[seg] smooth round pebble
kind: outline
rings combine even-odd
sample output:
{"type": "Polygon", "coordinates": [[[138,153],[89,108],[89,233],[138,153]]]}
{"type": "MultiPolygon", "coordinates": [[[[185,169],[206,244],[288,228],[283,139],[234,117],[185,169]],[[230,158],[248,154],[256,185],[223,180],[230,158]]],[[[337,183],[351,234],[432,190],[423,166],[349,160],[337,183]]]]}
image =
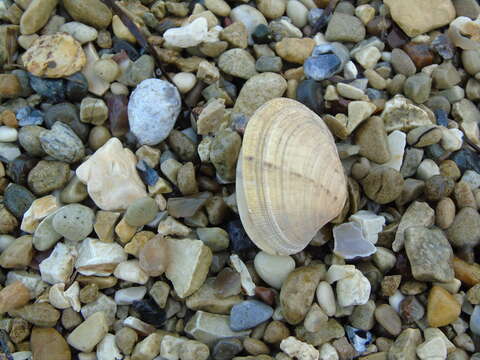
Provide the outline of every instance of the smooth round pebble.
{"type": "Polygon", "coordinates": [[[17,140],[18,136],[18,131],[14,128],[6,126],[0,126],[0,142],[14,142],[17,140]]]}
{"type": "Polygon", "coordinates": [[[78,204],[71,204],[63,207],[56,213],[53,219],[52,224],[55,231],[71,241],[80,241],[84,239],[92,232],[95,216],[93,211],[88,207],[78,204]]]}
{"type": "Polygon", "coordinates": [[[176,74],[175,75],[172,79],[173,83],[177,86],[178,90],[183,94],[188,93],[195,85],[197,81],[196,77],[194,74],[185,72],[181,72],[176,74]]]}
{"type": "Polygon", "coordinates": [[[119,74],[119,67],[117,63],[112,59],[100,59],[95,62],[94,67],[95,72],[99,77],[107,82],[112,82],[116,79],[119,74]]]}
{"type": "Polygon", "coordinates": [[[267,253],[261,250],[255,257],[254,262],[254,266],[256,271],[261,278],[269,285],[275,288],[280,289],[284,281],[288,276],[295,268],[295,262],[293,258],[289,256],[282,256],[272,255],[267,253]]]}

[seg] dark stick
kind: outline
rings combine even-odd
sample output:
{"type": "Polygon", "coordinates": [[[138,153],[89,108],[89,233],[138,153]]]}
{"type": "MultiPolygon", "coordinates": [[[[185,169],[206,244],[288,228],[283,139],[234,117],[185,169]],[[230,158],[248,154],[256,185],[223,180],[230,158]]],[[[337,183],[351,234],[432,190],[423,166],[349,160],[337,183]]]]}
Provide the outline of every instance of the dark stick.
{"type": "Polygon", "coordinates": [[[325,8],[323,13],[320,17],[315,23],[312,30],[312,36],[313,36],[320,31],[327,22],[328,17],[329,17],[335,8],[339,0],[330,0],[329,3],[326,8],[325,8]]]}
{"type": "MultiPolygon", "coordinates": [[[[176,87],[172,80],[166,71],[163,65],[161,60],[155,50],[148,42],[137,26],[126,14],[115,2],[114,0],[100,0],[107,5],[119,17],[122,22],[128,29],[136,39],[142,47],[144,49],[148,51],[153,57],[157,66],[161,71],[163,76],[171,83],[176,87]]],[[[191,107],[187,104],[182,95],[180,91],[179,91],[182,102],[187,109],[191,112],[191,107]]]]}

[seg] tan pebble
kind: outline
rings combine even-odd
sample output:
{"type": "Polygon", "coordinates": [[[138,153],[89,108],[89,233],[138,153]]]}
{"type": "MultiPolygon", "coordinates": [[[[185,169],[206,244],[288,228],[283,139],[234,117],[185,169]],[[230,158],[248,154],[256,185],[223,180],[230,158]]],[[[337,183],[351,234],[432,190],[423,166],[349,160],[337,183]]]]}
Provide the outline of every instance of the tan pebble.
{"type": "Polygon", "coordinates": [[[53,328],[39,328],[37,327],[32,330],[30,341],[31,349],[33,356],[36,360],[71,360],[71,352],[67,343],[61,334],[53,328]]]}
{"type": "Polygon", "coordinates": [[[28,71],[34,75],[42,77],[55,78],[67,77],[83,69],[86,63],[86,56],[79,42],[69,35],[64,33],[58,33],[53,35],[44,35],[37,39],[27,51],[23,54],[22,59],[28,71]]]}
{"type": "Polygon", "coordinates": [[[99,343],[108,332],[108,328],[106,316],[103,312],[97,312],[92,315],[88,318],[73,331],[67,338],[68,343],[73,347],[78,350],[85,352],[89,352],[93,350],[95,346],[99,343]]]}
{"type": "Polygon", "coordinates": [[[136,257],[139,257],[139,253],[146,243],[156,235],[152,232],[148,231],[141,231],[137,233],[136,233],[132,239],[129,243],[125,245],[124,250],[127,254],[130,254],[136,257]]]}
{"type": "Polygon", "coordinates": [[[21,268],[25,267],[29,265],[33,257],[33,253],[32,236],[26,235],[17,239],[12,243],[1,253],[0,258],[0,266],[8,269],[15,268],[21,268]]]}
{"type": "Polygon", "coordinates": [[[99,289],[104,289],[113,287],[117,284],[118,280],[118,279],[113,276],[101,277],[80,275],[75,279],[79,282],[83,284],[95,284],[97,285],[99,289]]]}
{"type": "Polygon", "coordinates": [[[23,35],[28,35],[32,34],[36,32],[46,25],[48,21],[50,16],[57,5],[59,0],[32,0],[29,5],[23,14],[20,20],[20,30],[23,35]]]}
{"type": "Polygon", "coordinates": [[[12,74],[0,74],[0,97],[5,98],[13,98],[18,97],[21,93],[22,89],[19,81],[16,75],[12,74]]]}
{"type": "Polygon", "coordinates": [[[20,307],[28,303],[31,297],[29,289],[20,281],[17,281],[8,285],[0,291],[0,314],[2,314],[9,311],[20,307]]]}
{"type": "Polygon", "coordinates": [[[112,19],[112,28],[114,33],[117,37],[121,39],[132,43],[136,43],[136,39],[135,37],[130,31],[123,23],[119,17],[118,15],[114,15],[112,19]]]}
{"type": "Polygon", "coordinates": [[[117,63],[112,59],[100,59],[95,62],[94,66],[94,70],[97,75],[104,80],[110,83],[116,79],[119,74],[119,67],[117,63]]]}
{"type": "Polygon", "coordinates": [[[97,150],[107,142],[112,136],[108,128],[104,126],[96,126],[91,129],[88,140],[90,148],[94,150],[97,150]]]}
{"type": "Polygon", "coordinates": [[[163,274],[167,268],[169,261],[169,249],[167,241],[161,235],[157,235],[149,240],[139,251],[139,255],[140,267],[150,276],[159,276],[163,274]]]}
{"type": "Polygon", "coordinates": [[[267,326],[263,338],[264,341],[270,344],[278,344],[284,339],[290,336],[290,331],[283,322],[279,321],[271,321],[267,326]]]}
{"type": "Polygon", "coordinates": [[[249,354],[253,355],[270,354],[270,349],[263,341],[256,339],[248,337],[244,339],[243,344],[244,348],[249,354]]]}
{"type": "Polygon", "coordinates": [[[309,38],[297,39],[299,38],[283,38],[282,40],[276,43],[275,48],[276,53],[283,59],[290,62],[301,64],[310,56],[316,44],[314,40],[309,38]]]}
{"type": "Polygon", "coordinates": [[[455,184],[454,191],[454,195],[458,209],[463,209],[461,208],[468,207],[477,208],[476,200],[472,190],[469,184],[463,181],[459,181],[459,182],[455,184]]]}

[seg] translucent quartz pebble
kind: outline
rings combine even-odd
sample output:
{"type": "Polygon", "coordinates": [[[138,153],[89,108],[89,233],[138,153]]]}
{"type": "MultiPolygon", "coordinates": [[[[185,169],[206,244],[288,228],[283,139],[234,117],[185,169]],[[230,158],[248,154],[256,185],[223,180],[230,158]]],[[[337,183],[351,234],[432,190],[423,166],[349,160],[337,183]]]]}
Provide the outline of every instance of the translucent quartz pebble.
{"type": "Polygon", "coordinates": [[[334,242],[335,240],[334,253],[346,259],[353,259],[359,257],[366,257],[376,253],[376,248],[372,243],[364,238],[361,227],[357,224],[353,222],[349,222],[334,227],[333,230],[334,242]]]}

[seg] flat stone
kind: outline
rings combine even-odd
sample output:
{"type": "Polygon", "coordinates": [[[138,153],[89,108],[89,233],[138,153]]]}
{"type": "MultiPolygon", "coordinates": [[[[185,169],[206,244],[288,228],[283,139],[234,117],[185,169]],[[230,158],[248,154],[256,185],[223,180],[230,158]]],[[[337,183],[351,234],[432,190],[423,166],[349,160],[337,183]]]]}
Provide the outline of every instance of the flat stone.
{"type": "Polygon", "coordinates": [[[44,35],[37,39],[23,55],[22,59],[28,71],[36,76],[52,78],[59,78],[71,75],[81,70],[86,63],[86,57],[84,52],[79,43],[70,35],[62,33],[58,33],[53,35],[44,35]]]}
{"type": "Polygon", "coordinates": [[[112,13],[109,7],[104,4],[99,0],[88,0],[80,2],[76,0],[66,0],[63,4],[68,13],[72,16],[73,19],[79,22],[92,26],[96,28],[106,28],[110,25],[112,18],[112,13]]]}
{"type": "Polygon", "coordinates": [[[89,208],[80,204],[71,204],[63,207],[58,211],[56,213],[52,221],[52,225],[55,231],[71,241],[80,241],[86,238],[93,230],[93,224],[95,216],[93,211],[89,208]]]}
{"type": "Polygon", "coordinates": [[[230,313],[230,328],[235,331],[240,331],[249,329],[253,328],[262,323],[268,320],[273,314],[273,309],[269,306],[260,301],[254,300],[246,300],[233,306],[230,313]]]}
{"type": "Polygon", "coordinates": [[[65,32],[69,34],[73,37],[79,42],[83,45],[84,44],[96,40],[98,36],[98,31],[92,27],[76,21],[72,21],[64,24],[60,26],[59,31],[65,32]]]}
{"type": "Polygon", "coordinates": [[[460,210],[457,214],[452,224],[447,231],[447,237],[454,247],[465,247],[470,248],[476,246],[480,240],[480,216],[477,210],[467,207],[460,210]]]}
{"type": "Polygon", "coordinates": [[[282,308],[283,315],[288,323],[293,324],[298,324],[304,319],[312,302],[315,295],[315,291],[320,280],[324,277],[325,269],[323,265],[312,265],[298,268],[291,272],[283,283],[280,294],[280,301],[282,308]]]}
{"type": "Polygon", "coordinates": [[[455,8],[450,0],[424,0],[420,1],[410,0],[400,3],[393,0],[388,0],[384,3],[389,6],[391,15],[393,19],[408,36],[413,37],[430,31],[448,24],[455,18],[455,8]],[[434,13],[430,9],[435,9],[434,13]]]}
{"type": "Polygon", "coordinates": [[[314,40],[309,38],[291,38],[285,37],[280,41],[275,44],[275,50],[278,55],[284,60],[290,62],[299,64],[303,64],[305,61],[311,54],[316,44],[314,40]]]}
{"type": "Polygon", "coordinates": [[[391,157],[387,140],[387,135],[384,126],[383,120],[380,117],[374,116],[364,121],[356,130],[354,134],[355,144],[360,145],[360,155],[364,156],[368,159],[377,163],[382,164],[390,160],[391,157]]]}
{"type": "Polygon", "coordinates": [[[73,330],[67,338],[68,344],[78,350],[85,352],[91,352],[94,348],[104,337],[108,332],[108,327],[105,314],[102,312],[97,312],[89,317],[81,324],[73,330]]]}
{"type": "Polygon", "coordinates": [[[108,276],[113,272],[118,264],[126,260],[127,256],[120,245],[114,242],[105,242],[90,238],[86,238],[81,244],[78,250],[78,256],[75,265],[75,267],[80,274],[87,275],[108,276]]]}
{"type": "Polygon", "coordinates": [[[407,131],[415,127],[432,124],[428,115],[427,112],[419,107],[412,104],[408,104],[405,98],[401,94],[386,102],[384,110],[381,115],[384,121],[386,131],[389,132],[397,130],[407,131]]]}
{"type": "Polygon", "coordinates": [[[88,193],[94,202],[103,210],[111,210],[126,209],[133,201],[146,196],[145,186],[139,177],[136,168],[136,156],[128,149],[123,147],[120,141],[116,138],[111,138],[108,142],[99,149],[86,161],[77,168],[76,173],[78,177],[83,183],[87,184],[88,193]]]}
{"type": "Polygon", "coordinates": [[[35,195],[45,195],[55,190],[63,188],[68,181],[70,174],[70,169],[68,164],[60,161],[54,161],[41,160],[37,164],[30,172],[28,176],[28,185],[35,195]]]}
{"type": "Polygon", "coordinates": [[[61,334],[53,328],[34,328],[32,331],[30,341],[33,356],[39,360],[71,360],[71,352],[67,343],[61,334]]]}
{"type": "Polygon", "coordinates": [[[251,54],[247,51],[242,49],[237,48],[228,50],[221,55],[218,60],[218,66],[221,70],[227,74],[247,80],[257,74],[257,72],[255,69],[255,60],[251,54]]]}
{"type": "Polygon", "coordinates": [[[76,134],[70,127],[61,121],[57,121],[52,127],[51,130],[46,130],[40,133],[40,142],[43,149],[50,156],[57,160],[69,163],[74,163],[79,161],[85,156],[85,149],[81,139],[76,134]]]}
{"type": "Polygon", "coordinates": [[[18,268],[23,268],[29,265],[33,257],[33,253],[32,236],[26,235],[18,238],[9,245],[0,255],[0,266],[1,266],[7,269],[18,268]]]}
{"type": "MultiPolygon", "coordinates": [[[[186,299],[186,305],[189,309],[205,311],[217,314],[229,315],[233,306],[241,302],[243,298],[239,295],[240,289],[239,285],[237,294],[233,295],[218,292],[217,286],[216,288],[218,276],[217,279],[213,278],[208,278],[202,286],[193,294],[186,299]]],[[[238,273],[232,271],[233,275],[238,273]]]]}
{"type": "Polygon", "coordinates": [[[20,185],[14,183],[10,183],[7,187],[4,192],[4,198],[3,200],[4,204],[10,212],[18,218],[22,218],[27,211],[35,200],[35,196],[26,188],[20,185]]]}
{"type": "Polygon", "coordinates": [[[397,313],[390,305],[386,304],[382,304],[375,309],[375,318],[382,327],[390,334],[394,336],[398,336],[402,329],[402,325],[401,320],[397,313]]]}
{"type": "Polygon", "coordinates": [[[328,23],[328,26],[325,35],[326,40],[332,42],[336,41],[341,42],[358,42],[364,39],[366,32],[365,27],[361,21],[361,20],[354,16],[337,12],[336,11],[328,23]]]}
{"type": "Polygon", "coordinates": [[[218,339],[233,338],[242,338],[247,336],[250,334],[250,330],[240,331],[239,332],[231,330],[229,320],[229,316],[225,315],[212,314],[204,311],[197,311],[193,317],[188,321],[185,327],[185,331],[188,335],[201,342],[210,346],[212,346],[218,339]]]}
{"type": "Polygon", "coordinates": [[[335,243],[334,248],[334,253],[339,256],[346,259],[354,259],[360,257],[367,257],[375,253],[376,249],[372,242],[366,239],[365,238],[361,226],[354,222],[345,222],[345,223],[338,225],[333,228],[333,234],[335,243]]]}
{"type": "Polygon", "coordinates": [[[190,295],[200,288],[205,281],[212,258],[211,250],[199,240],[192,240],[188,239],[182,240],[167,239],[170,251],[170,263],[166,270],[166,276],[172,283],[179,297],[184,298],[190,295]]]}

